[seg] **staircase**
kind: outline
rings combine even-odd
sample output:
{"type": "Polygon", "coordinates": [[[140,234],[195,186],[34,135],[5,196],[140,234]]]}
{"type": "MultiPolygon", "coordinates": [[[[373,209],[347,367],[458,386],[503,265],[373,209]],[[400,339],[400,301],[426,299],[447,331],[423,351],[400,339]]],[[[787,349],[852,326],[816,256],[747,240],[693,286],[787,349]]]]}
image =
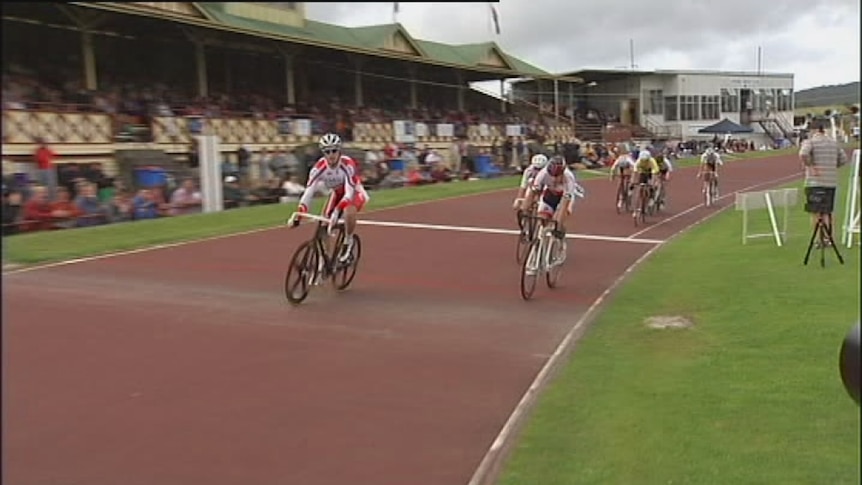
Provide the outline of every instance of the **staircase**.
{"type": "Polygon", "coordinates": [[[792,140],[794,132],[792,123],[775,114],[771,114],[768,116],[760,117],[755,120],[774,143],[782,139],[792,140]]]}
{"type": "Polygon", "coordinates": [[[120,149],[115,152],[118,174],[119,178],[124,181],[127,187],[139,188],[134,176],[135,169],[154,166],[164,169],[168,176],[175,180],[192,175],[193,169],[190,169],[187,164],[179,162],[161,150],[153,149],[120,149]]]}

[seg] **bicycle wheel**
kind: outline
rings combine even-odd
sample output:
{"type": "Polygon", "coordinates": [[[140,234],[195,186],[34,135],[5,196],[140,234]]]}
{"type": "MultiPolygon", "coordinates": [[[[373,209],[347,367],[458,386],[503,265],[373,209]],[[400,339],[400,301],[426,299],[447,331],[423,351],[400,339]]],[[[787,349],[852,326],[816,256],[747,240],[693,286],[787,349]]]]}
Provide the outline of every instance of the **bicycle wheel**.
{"type": "Polygon", "coordinates": [[[524,300],[530,300],[534,293],[538,277],[540,262],[540,239],[534,239],[530,244],[527,254],[522,264],[520,280],[520,287],[521,295],[524,300]]]}
{"type": "Polygon", "coordinates": [[[622,182],[618,188],[616,195],[615,205],[617,214],[619,214],[622,212],[624,203],[625,193],[622,182]]]}
{"type": "Polygon", "coordinates": [[[296,305],[305,300],[309,294],[312,283],[317,274],[318,260],[319,256],[317,252],[314,240],[303,242],[295,252],[291,260],[285,279],[285,296],[290,303],[296,305]],[[299,286],[299,293],[295,292],[299,286]]]}
{"type": "Polygon", "coordinates": [[[556,238],[552,238],[550,243],[551,245],[549,252],[550,267],[546,273],[546,285],[552,289],[557,287],[561,276],[566,255],[567,246],[565,241],[560,241],[556,238]]]}
{"type": "Polygon", "coordinates": [[[625,209],[628,214],[632,211],[632,190],[628,189],[625,192],[625,209]]]}
{"type": "Polygon", "coordinates": [[[352,282],[355,277],[361,255],[361,240],[357,234],[352,234],[353,242],[350,255],[345,263],[338,262],[333,277],[336,289],[340,291],[346,289],[352,282]]]}

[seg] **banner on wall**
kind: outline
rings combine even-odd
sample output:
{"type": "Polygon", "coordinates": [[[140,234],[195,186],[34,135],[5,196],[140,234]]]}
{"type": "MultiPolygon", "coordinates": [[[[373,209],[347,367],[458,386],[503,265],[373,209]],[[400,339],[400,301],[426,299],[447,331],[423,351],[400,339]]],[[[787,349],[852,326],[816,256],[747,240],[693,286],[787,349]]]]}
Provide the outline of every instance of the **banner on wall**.
{"type": "Polygon", "coordinates": [[[424,123],[415,123],[415,136],[418,138],[425,138],[429,137],[428,126],[424,123]]]}
{"type": "Polygon", "coordinates": [[[393,122],[394,138],[397,143],[413,143],[416,141],[415,124],[413,121],[407,120],[395,120],[393,122]]]}
{"type": "Polygon", "coordinates": [[[479,136],[484,138],[485,137],[489,137],[490,135],[490,130],[488,125],[484,123],[482,123],[478,125],[479,136]]]}
{"type": "Polygon", "coordinates": [[[311,120],[307,119],[294,119],[293,122],[293,134],[299,136],[308,137],[306,136],[311,136],[312,132],[311,120]]]}
{"type": "Polygon", "coordinates": [[[436,124],[437,132],[437,137],[448,137],[450,138],[454,136],[454,124],[436,124]]]}
{"type": "Polygon", "coordinates": [[[506,125],[506,137],[519,137],[524,136],[524,125],[506,125]]]}
{"type": "Polygon", "coordinates": [[[196,115],[187,116],[187,125],[189,133],[193,135],[198,135],[202,134],[203,130],[203,117],[196,115]]]}
{"type": "Polygon", "coordinates": [[[284,136],[293,134],[292,127],[292,120],[289,118],[281,118],[277,120],[278,134],[284,136]]]}

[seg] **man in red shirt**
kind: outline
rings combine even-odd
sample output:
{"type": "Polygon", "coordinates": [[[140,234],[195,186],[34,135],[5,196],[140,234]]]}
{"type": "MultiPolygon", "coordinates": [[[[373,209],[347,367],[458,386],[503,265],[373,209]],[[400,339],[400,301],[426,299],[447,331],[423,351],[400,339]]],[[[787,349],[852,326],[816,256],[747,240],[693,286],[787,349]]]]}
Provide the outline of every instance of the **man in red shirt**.
{"type": "Polygon", "coordinates": [[[57,176],[54,163],[56,155],[54,151],[48,147],[44,140],[38,139],[39,146],[34,153],[34,160],[37,169],[36,172],[39,183],[46,188],[50,199],[55,197],[57,185],[57,176]]]}

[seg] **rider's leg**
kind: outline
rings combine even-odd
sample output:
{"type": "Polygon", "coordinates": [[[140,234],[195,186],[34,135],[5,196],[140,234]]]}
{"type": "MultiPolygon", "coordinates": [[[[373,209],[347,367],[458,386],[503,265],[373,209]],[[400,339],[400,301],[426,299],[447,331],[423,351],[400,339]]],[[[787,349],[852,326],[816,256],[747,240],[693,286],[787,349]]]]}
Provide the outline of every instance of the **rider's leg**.
{"type": "Polygon", "coordinates": [[[567,209],[570,202],[569,200],[564,199],[561,200],[556,209],[554,215],[553,220],[557,222],[558,228],[558,232],[554,235],[558,238],[562,240],[565,238],[566,232],[566,223],[569,215],[567,209]]]}

